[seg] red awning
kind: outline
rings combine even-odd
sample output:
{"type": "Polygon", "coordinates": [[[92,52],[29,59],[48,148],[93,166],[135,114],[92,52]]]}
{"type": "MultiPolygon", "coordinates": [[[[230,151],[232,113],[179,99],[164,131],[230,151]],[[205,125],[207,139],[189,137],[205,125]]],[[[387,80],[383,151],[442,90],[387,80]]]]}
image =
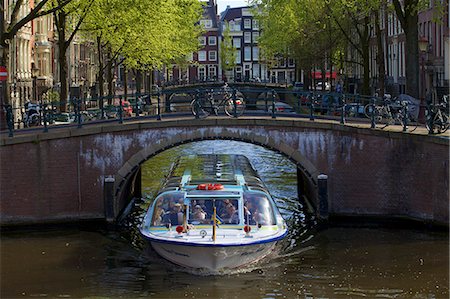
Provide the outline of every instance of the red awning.
{"type": "MultiPolygon", "coordinates": [[[[312,78],[315,79],[321,79],[322,77],[322,72],[318,71],[314,72],[312,72],[312,78]]],[[[336,79],[336,73],[334,70],[332,73],[332,79],[336,79]]],[[[325,76],[326,78],[330,78],[330,73],[331,72],[327,71],[325,76]]]]}

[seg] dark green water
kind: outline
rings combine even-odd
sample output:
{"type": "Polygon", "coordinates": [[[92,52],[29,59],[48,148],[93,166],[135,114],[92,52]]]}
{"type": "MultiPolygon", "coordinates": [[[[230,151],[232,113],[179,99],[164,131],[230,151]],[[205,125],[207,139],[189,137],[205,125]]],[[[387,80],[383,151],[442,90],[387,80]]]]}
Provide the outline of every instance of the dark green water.
{"type": "Polygon", "coordinates": [[[305,217],[302,205],[297,202],[295,166],[281,156],[257,146],[228,141],[206,141],[182,146],[163,153],[152,159],[144,166],[143,181],[148,198],[154,193],[175,156],[179,154],[200,153],[238,153],[247,155],[273,193],[290,228],[289,236],[278,244],[275,252],[261,263],[232,273],[216,276],[195,275],[162,259],[142,242],[137,233],[136,227],[149,200],[137,204],[132,214],[116,232],[94,227],[59,228],[2,232],[0,245],[1,253],[0,298],[230,298],[449,298],[449,240],[448,233],[388,228],[334,228],[318,231],[311,227],[314,221],[305,217]]]}

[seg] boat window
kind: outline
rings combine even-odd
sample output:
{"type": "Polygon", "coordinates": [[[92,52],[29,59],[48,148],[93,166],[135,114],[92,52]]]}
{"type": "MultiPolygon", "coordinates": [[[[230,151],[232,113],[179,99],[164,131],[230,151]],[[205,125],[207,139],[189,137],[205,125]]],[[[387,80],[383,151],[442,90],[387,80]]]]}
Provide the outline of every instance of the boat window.
{"type": "Polygon", "coordinates": [[[183,193],[179,192],[174,193],[167,193],[160,196],[156,199],[155,209],[153,215],[151,225],[154,226],[164,226],[168,224],[175,225],[181,225],[183,222],[183,203],[184,199],[183,197],[183,193]]]}
{"type": "Polygon", "coordinates": [[[212,224],[213,211],[216,206],[216,218],[219,224],[239,224],[239,216],[238,199],[217,198],[213,199],[192,199],[190,203],[190,208],[189,223],[194,225],[201,224],[212,224]]]}
{"type": "Polygon", "coordinates": [[[260,224],[263,225],[275,225],[276,223],[272,206],[269,200],[266,195],[261,193],[255,192],[244,192],[244,218],[245,224],[256,225],[260,224]]]}

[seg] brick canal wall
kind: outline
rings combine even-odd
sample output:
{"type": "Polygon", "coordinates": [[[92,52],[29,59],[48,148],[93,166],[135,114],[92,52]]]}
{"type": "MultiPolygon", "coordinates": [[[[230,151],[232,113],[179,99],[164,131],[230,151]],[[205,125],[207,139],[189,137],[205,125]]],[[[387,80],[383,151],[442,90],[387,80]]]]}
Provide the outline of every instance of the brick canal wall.
{"type": "Polygon", "coordinates": [[[115,178],[116,195],[118,204],[116,211],[124,204],[119,202],[126,182],[141,163],[156,153],[177,144],[196,140],[220,138],[240,140],[266,146],[282,153],[298,164],[303,173],[311,179],[308,184],[313,202],[316,206],[316,176],[321,173],[328,174],[329,210],[331,216],[371,216],[387,218],[400,217],[448,225],[449,201],[449,147],[448,140],[431,136],[425,136],[356,128],[334,124],[293,120],[254,120],[240,119],[208,120],[151,121],[121,125],[115,124],[86,126],[81,129],[72,128],[43,134],[18,136],[1,140],[0,156],[1,160],[0,185],[1,225],[105,218],[104,179],[111,176],[115,178]]]}

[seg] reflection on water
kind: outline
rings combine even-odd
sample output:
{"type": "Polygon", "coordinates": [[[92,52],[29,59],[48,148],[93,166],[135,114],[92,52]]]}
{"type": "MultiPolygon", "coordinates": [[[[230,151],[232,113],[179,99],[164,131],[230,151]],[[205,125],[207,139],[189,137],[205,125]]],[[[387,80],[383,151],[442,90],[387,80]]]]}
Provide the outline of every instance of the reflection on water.
{"type": "Polygon", "coordinates": [[[27,298],[31,297],[56,298],[235,298],[448,298],[449,292],[448,264],[448,234],[442,233],[399,229],[333,228],[321,231],[317,231],[309,227],[310,221],[303,213],[303,207],[296,201],[295,167],[283,157],[256,146],[226,141],[207,141],[182,146],[163,153],[152,159],[143,173],[144,183],[148,186],[145,192],[150,196],[158,186],[174,155],[180,153],[242,153],[247,155],[277,200],[290,228],[290,234],[280,243],[272,256],[258,264],[232,274],[217,276],[194,275],[162,259],[137,236],[136,225],[149,201],[138,204],[132,215],[118,231],[84,227],[1,232],[1,298],[27,298]]]}

